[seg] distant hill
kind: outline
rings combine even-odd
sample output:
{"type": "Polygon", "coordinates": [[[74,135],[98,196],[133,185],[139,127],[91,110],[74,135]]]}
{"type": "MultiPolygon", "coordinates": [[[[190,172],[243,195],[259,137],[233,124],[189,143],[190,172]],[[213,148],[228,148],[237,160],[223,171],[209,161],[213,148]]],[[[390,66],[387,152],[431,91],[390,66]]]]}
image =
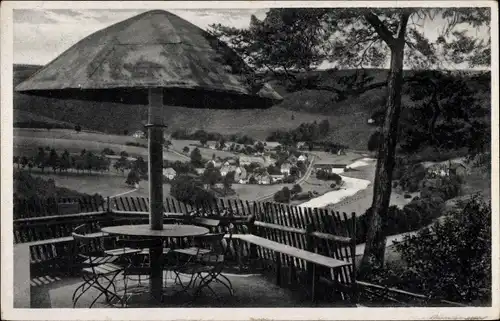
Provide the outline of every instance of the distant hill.
{"type": "MultiPolygon", "coordinates": [[[[356,149],[366,149],[368,138],[376,128],[366,124],[373,111],[381,107],[385,93],[385,88],[374,89],[362,94],[350,96],[346,100],[338,101],[336,94],[329,91],[313,90],[302,90],[295,92],[288,92],[282,82],[271,79],[270,81],[274,88],[284,97],[284,101],[272,108],[265,110],[210,110],[175,107],[165,108],[164,117],[168,131],[185,128],[193,130],[199,129],[224,134],[245,134],[264,140],[271,132],[279,129],[284,130],[296,128],[302,123],[328,119],[332,129],[330,139],[356,149]]],[[[121,134],[126,130],[130,132],[140,129],[147,119],[147,106],[135,106],[104,103],[59,100],[14,93],[14,121],[18,122],[28,114],[46,117],[67,124],[78,124],[85,128],[115,134],[121,134]]],[[[340,76],[354,74],[354,70],[328,70],[312,72],[324,86],[337,82],[340,76]]],[[[14,65],[14,87],[42,67],[33,65],[14,65]]],[[[366,70],[374,83],[387,79],[387,70],[379,69],[366,70]]]]}

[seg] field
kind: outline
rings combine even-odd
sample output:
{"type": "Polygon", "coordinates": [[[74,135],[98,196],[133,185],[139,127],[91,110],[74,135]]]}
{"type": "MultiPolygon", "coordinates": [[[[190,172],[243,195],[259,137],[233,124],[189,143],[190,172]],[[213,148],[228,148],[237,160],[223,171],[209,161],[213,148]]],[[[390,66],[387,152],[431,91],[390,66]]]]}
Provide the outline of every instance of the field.
{"type": "Polygon", "coordinates": [[[200,145],[200,142],[195,140],[177,140],[173,139],[172,141],[171,139],[172,145],[170,148],[178,152],[183,153],[183,148],[187,146],[189,149],[189,154],[194,148],[198,147],[203,158],[206,159],[212,159],[213,153],[218,157],[223,158],[234,157],[235,155],[234,153],[226,151],[215,150],[206,148],[199,147],[195,145],[200,145]]]}
{"type": "Polygon", "coordinates": [[[341,155],[333,154],[328,152],[320,151],[310,151],[312,152],[307,152],[316,156],[315,164],[351,164],[356,160],[365,157],[364,155],[356,152],[347,151],[345,155],[341,155]]]}
{"type": "MultiPolygon", "coordinates": [[[[147,144],[147,141],[127,136],[109,135],[105,134],[84,132],[77,133],[71,130],[51,130],[51,131],[36,129],[16,129],[14,131],[14,138],[13,143],[14,151],[14,155],[24,156],[35,155],[39,147],[44,147],[48,146],[56,149],[56,151],[61,152],[66,149],[71,153],[80,153],[82,149],[99,153],[105,148],[110,148],[118,155],[121,151],[125,151],[131,156],[141,156],[146,159],[148,154],[147,148],[125,145],[126,142],[133,142],[147,144]]],[[[181,160],[185,162],[186,158],[170,151],[164,151],[164,158],[173,161],[181,160]]]]}

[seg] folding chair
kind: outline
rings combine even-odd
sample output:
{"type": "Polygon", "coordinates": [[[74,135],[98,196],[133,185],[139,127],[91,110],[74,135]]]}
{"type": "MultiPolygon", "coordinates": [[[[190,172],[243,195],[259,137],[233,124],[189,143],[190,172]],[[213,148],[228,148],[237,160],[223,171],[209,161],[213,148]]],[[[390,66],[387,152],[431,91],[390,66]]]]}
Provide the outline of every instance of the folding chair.
{"type": "MultiPolygon", "coordinates": [[[[124,280],[124,291],[122,303],[122,307],[126,305],[132,295],[137,294],[141,294],[149,291],[148,287],[142,285],[142,276],[145,280],[149,280],[151,269],[149,257],[149,249],[152,247],[163,247],[163,243],[162,240],[156,239],[120,239],[116,242],[121,246],[127,248],[136,249],[136,253],[127,257],[127,263],[123,270],[124,280]],[[128,287],[128,282],[131,276],[137,276],[138,286],[131,291],[128,287]]],[[[163,255],[167,255],[171,250],[167,248],[163,248],[163,255]]]]}
{"type": "Polygon", "coordinates": [[[190,259],[186,262],[180,264],[173,269],[176,274],[176,279],[180,284],[185,292],[191,288],[195,288],[194,297],[198,296],[204,288],[209,289],[216,297],[217,295],[210,285],[213,281],[220,283],[226,287],[231,295],[234,295],[234,292],[231,281],[221,273],[225,266],[225,259],[232,236],[232,226],[228,226],[229,235],[225,233],[208,234],[196,238],[197,243],[201,245],[195,248],[196,254],[192,255],[193,248],[185,249],[189,251],[178,250],[177,253],[190,255],[190,259]],[[183,284],[179,274],[186,274],[191,276],[190,280],[187,285],[183,284]]]}
{"type": "Polygon", "coordinates": [[[83,283],[76,288],[72,296],[73,306],[74,308],[79,300],[89,289],[96,289],[101,293],[93,300],[89,307],[90,308],[96,303],[98,299],[104,295],[108,304],[112,298],[121,299],[116,292],[115,280],[118,276],[123,271],[123,267],[116,263],[124,255],[132,253],[129,251],[122,250],[121,254],[107,254],[103,244],[105,234],[96,234],[88,235],[80,234],[84,228],[83,224],[75,229],[72,234],[75,244],[75,258],[77,258],[82,262],[74,262],[75,266],[79,267],[82,274],[83,283]],[[112,286],[113,291],[109,290],[112,286]]]}

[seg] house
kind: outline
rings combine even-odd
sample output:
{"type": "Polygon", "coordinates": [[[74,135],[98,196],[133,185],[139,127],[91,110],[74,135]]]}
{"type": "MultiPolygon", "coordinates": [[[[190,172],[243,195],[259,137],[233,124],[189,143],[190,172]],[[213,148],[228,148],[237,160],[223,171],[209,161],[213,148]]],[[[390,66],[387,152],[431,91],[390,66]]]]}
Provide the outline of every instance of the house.
{"type": "Polygon", "coordinates": [[[167,177],[169,180],[173,180],[176,176],[176,172],[173,168],[169,167],[170,168],[164,168],[163,171],[163,176],[167,177]]]}
{"type": "Polygon", "coordinates": [[[208,164],[212,164],[214,167],[215,168],[220,168],[222,165],[221,161],[217,159],[213,159],[207,162],[207,167],[208,165],[208,164]]]}
{"type": "Polygon", "coordinates": [[[304,164],[307,160],[308,159],[306,155],[302,154],[298,157],[298,159],[296,160],[303,162],[304,164]]]}
{"type": "Polygon", "coordinates": [[[146,134],[143,131],[139,130],[133,133],[135,134],[131,135],[135,138],[146,138],[146,134]]]}
{"type": "Polygon", "coordinates": [[[307,149],[308,147],[306,143],[307,142],[297,142],[296,146],[298,150],[299,149],[307,149]]]}
{"type": "Polygon", "coordinates": [[[268,185],[271,184],[271,176],[266,172],[265,172],[261,174],[256,174],[254,177],[258,184],[264,185],[268,185]]]}
{"type": "Polygon", "coordinates": [[[245,168],[241,166],[240,166],[235,169],[235,181],[239,181],[243,179],[244,181],[247,177],[247,172],[245,168]]]}
{"type": "Polygon", "coordinates": [[[226,165],[224,164],[220,169],[220,173],[222,177],[225,177],[228,173],[234,171],[235,173],[238,167],[234,165],[226,165]]]}
{"type": "Polygon", "coordinates": [[[460,161],[447,161],[449,162],[444,162],[432,165],[427,168],[428,173],[432,176],[448,176],[453,173],[459,176],[463,176],[467,175],[468,171],[468,167],[460,161]]]}
{"type": "Polygon", "coordinates": [[[451,172],[455,173],[457,175],[462,177],[468,174],[469,170],[467,166],[464,164],[460,162],[452,162],[449,167],[451,172]]]}
{"type": "Polygon", "coordinates": [[[286,175],[270,175],[271,179],[272,184],[282,182],[285,176],[286,175]]]}
{"type": "Polygon", "coordinates": [[[325,171],[329,173],[335,173],[340,174],[338,173],[343,173],[347,167],[347,165],[345,164],[315,164],[314,167],[315,171],[319,171],[321,170],[325,171]]]}
{"type": "Polygon", "coordinates": [[[208,148],[211,149],[216,150],[217,144],[216,142],[209,142],[208,144],[208,148]]]}
{"type": "Polygon", "coordinates": [[[205,173],[205,168],[195,168],[196,173],[199,175],[203,175],[204,171],[205,173]]]}
{"type": "Polygon", "coordinates": [[[292,166],[289,162],[284,162],[281,166],[280,168],[280,172],[285,175],[290,175],[290,171],[292,166]]]}

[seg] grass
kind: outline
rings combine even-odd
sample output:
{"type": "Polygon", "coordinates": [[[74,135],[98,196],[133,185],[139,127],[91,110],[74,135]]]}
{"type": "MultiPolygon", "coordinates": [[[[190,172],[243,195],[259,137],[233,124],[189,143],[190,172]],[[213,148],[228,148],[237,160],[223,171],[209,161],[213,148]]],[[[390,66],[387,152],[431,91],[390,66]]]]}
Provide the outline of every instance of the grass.
{"type": "MultiPolygon", "coordinates": [[[[82,149],[99,153],[105,148],[110,148],[118,155],[121,151],[125,151],[131,156],[141,156],[146,159],[148,155],[147,148],[125,145],[125,143],[131,141],[132,137],[83,132],[79,133],[69,130],[51,130],[51,131],[32,129],[15,129],[13,145],[14,149],[14,155],[25,156],[32,156],[36,155],[38,148],[48,146],[55,149],[60,153],[66,149],[71,153],[80,153],[82,149]]],[[[185,161],[186,159],[175,153],[164,150],[164,158],[173,161],[185,161]]]]}
{"type": "Polygon", "coordinates": [[[333,154],[328,152],[320,151],[313,151],[309,153],[316,155],[315,164],[352,164],[355,160],[365,157],[358,153],[346,151],[346,155],[341,155],[333,154]]]}

